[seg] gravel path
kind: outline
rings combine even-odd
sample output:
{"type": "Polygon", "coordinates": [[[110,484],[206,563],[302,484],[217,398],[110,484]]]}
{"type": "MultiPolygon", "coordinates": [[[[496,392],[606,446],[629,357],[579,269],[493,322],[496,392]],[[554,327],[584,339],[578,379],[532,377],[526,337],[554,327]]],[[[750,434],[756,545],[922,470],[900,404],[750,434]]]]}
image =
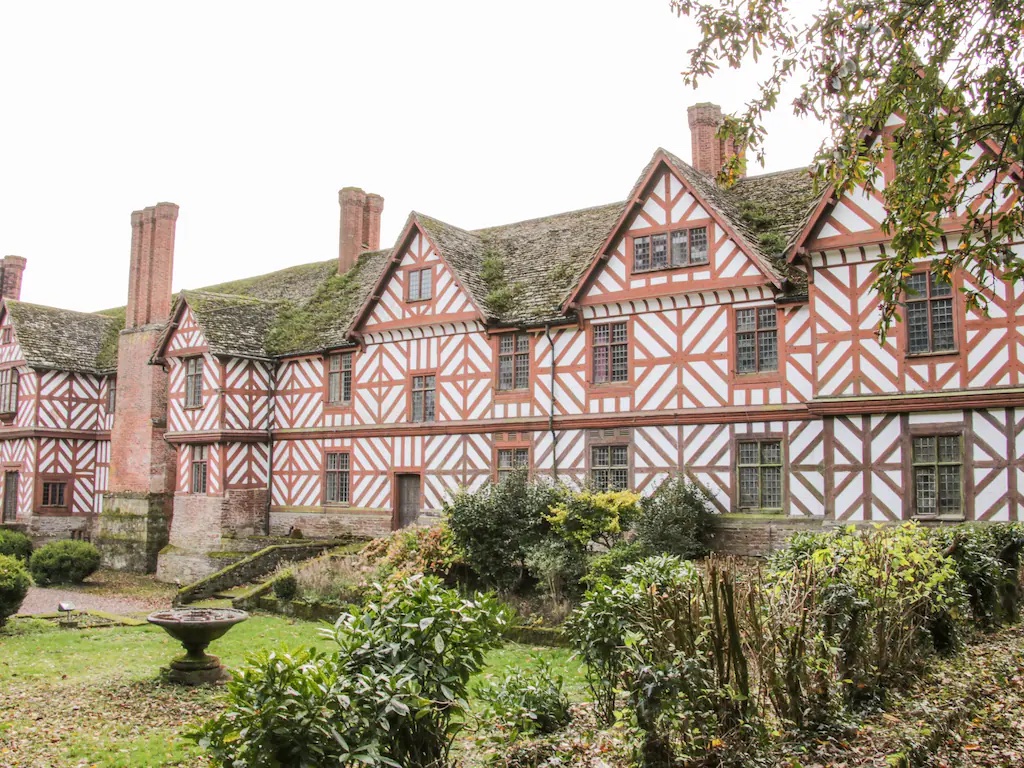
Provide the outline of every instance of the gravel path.
{"type": "Polygon", "coordinates": [[[97,595],[71,589],[58,589],[31,587],[17,615],[25,615],[56,612],[58,603],[71,601],[78,610],[94,610],[121,615],[147,613],[160,608],[169,607],[169,601],[97,595]]]}

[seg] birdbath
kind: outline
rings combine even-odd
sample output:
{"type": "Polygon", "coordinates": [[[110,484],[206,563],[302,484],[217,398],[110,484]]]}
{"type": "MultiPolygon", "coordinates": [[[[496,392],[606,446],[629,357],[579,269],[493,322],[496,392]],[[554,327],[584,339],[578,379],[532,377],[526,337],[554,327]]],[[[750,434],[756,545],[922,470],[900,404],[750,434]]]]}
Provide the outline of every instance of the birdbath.
{"type": "Polygon", "coordinates": [[[185,655],[171,661],[168,679],[187,685],[198,685],[223,681],[231,677],[218,658],[204,652],[208,645],[225,634],[232,626],[248,619],[248,612],[234,609],[192,608],[157,611],[148,616],[148,622],[161,627],[182,644],[186,651],[185,655]]]}

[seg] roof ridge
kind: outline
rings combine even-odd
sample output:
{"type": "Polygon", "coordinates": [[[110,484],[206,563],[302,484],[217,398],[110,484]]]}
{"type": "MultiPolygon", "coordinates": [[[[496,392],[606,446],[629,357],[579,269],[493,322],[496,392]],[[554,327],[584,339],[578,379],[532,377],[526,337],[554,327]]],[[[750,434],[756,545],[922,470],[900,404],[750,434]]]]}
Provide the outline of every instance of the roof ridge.
{"type": "Polygon", "coordinates": [[[564,211],[552,214],[534,217],[526,219],[464,231],[474,234],[478,234],[490,230],[501,229],[518,225],[544,221],[559,217],[607,208],[621,206],[625,204],[625,200],[613,202],[564,211]]]}
{"type": "Polygon", "coordinates": [[[51,310],[107,320],[116,321],[115,317],[98,312],[89,312],[64,308],[7,298],[3,302],[8,305],[14,304],[47,310],[51,310]]]}

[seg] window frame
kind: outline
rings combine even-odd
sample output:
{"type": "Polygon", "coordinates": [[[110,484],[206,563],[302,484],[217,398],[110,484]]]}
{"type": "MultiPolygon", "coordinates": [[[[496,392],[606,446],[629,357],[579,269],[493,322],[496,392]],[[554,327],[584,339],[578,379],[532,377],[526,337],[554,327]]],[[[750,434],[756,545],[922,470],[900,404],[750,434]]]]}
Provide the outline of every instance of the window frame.
{"type": "Polygon", "coordinates": [[[50,477],[44,476],[40,478],[39,505],[40,509],[48,511],[61,510],[65,510],[69,508],[69,492],[68,494],[69,479],[65,476],[58,477],[56,476],[50,477]],[[60,503],[48,503],[48,491],[53,487],[59,488],[59,499],[60,503]]]}
{"type": "Polygon", "coordinates": [[[203,408],[204,395],[203,378],[205,364],[203,355],[184,357],[182,361],[185,372],[185,387],[183,407],[190,410],[203,408]],[[197,370],[191,370],[194,363],[197,370]]]}
{"type": "Polygon", "coordinates": [[[945,295],[932,296],[933,284],[937,282],[934,272],[929,269],[919,269],[912,272],[907,281],[920,275],[925,275],[925,292],[911,294],[908,290],[904,293],[902,305],[903,309],[905,331],[903,335],[906,357],[912,359],[959,354],[959,325],[958,321],[959,307],[957,286],[955,280],[948,283],[949,293],[945,295]],[[935,349],[935,340],[933,304],[940,301],[950,301],[951,348],[935,349]],[[926,308],[928,343],[928,350],[920,351],[911,351],[911,340],[910,308],[911,304],[924,304],[926,308]]]}
{"type": "Polygon", "coordinates": [[[596,440],[589,443],[587,447],[587,486],[597,491],[630,490],[632,486],[633,470],[632,441],[621,437],[616,440],[596,440]],[[613,472],[624,472],[624,485],[612,484],[612,476],[613,472]],[[607,463],[598,463],[595,456],[598,451],[607,452],[607,463]],[[614,459],[614,453],[617,449],[624,451],[624,463],[617,463],[614,459]],[[596,472],[604,472],[608,473],[607,481],[603,484],[596,481],[596,472]]]}
{"type": "Polygon", "coordinates": [[[779,308],[774,305],[758,305],[754,306],[733,307],[731,315],[732,368],[737,381],[741,382],[759,378],[777,378],[781,373],[783,358],[783,349],[779,342],[784,320],[779,308]],[[740,334],[754,334],[754,356],[755,370],[740,370],[740,334]],[[775,368],[763,368],[760,355],[762,334],[774,333],[775,343],[775,368]],[[740,331],[739,314],[746,311],[754,312],[755,324],[753,331],[740,331]],[[771,310],[775,319],[774,327],[766,328],[761,325],[761,310],[771,310]]]}
{"type": "Polygon", "coordinates": [[[428,424],[437,422],[437,400],[438,380],[437,371],[420,371],[418,372],[410,372],[408,383],[409,398],[408,413],[408,423],[417,423],[428,424]],[[415,404],[417,392],[423,392],[422,417],[418,419],[415,418],[415,404]],[[431,418],[427,418],[426,397],[426,392],[433,392],[432,412],[431,418]],[[416,388],[416,379],[423,379],[424,386],[416,388]],[[426,379],[432,379],[432,387],[425,387],[426,379]]]}
{"type": "Polygon", "coordinates": [[[346,449],[330,449],[324,451],[323,472],[323,506],[342,506],[346,507],[351,505],[352,491],[352,476],[351,451],[346,449]],[[335,490],[340,492],[344,478],[344,498],[330,499],[331,478],[335,477],[335,490]],[[337,458],[339,466],[334,467],[330,466],[332,458],[337,458]]]}
{"type": "Polygon", "coordinates": [[[531,464],[532,456],[531,446],[527,443],[513,443],[495,446],[494,471],[494,483],[501,483],[507,476],[525,468],[528,477],[533,473],[531,464]],[[511,464],[503,467],[501,462],[503,453],[511,455],[511,464]],[[519,462],[520,457],[523,461],[519,462]]]}
{"type": "Polygon", "coordinates": [[[15,417],[18,410],[20,395],[20,370],[16,367],[11,367],[0,370],[0,417],[9,419],[15,417]]]}
{"type": "Polygon", "coordinates": [[[433,266],[428,266],[424,267],[418,266],[405,270],[405,301],[408,303],[414,303],[427,301],[431,301],[434,296],[434,287],[433,266]],[[423,296],[422,285],[422,274],[427,272],[430,276],[430,291],[428,295],[423,296]],[[417,275],[416,286],[417,286],[416,297],[413,296],[412,287],[412,275],[417,275]]]}
{"type": "Polygon", "coordinates": [[[355,351],[339,351],[325,355],[324,400],[328,406],[335,408],[351,406],[353,401],[355,351]],[[338,379],[338,394],[340,399],[335,400],[332,396],[333,388],[333,380],[336,375],[338,379]],[[348,399],[344,398],[347,373],[348,399]],[[338,369],[333,371],[332,366],[336,359],[338,363],[338,369]]]}
{"type": "Polygon", "coordinates": [[[201,443],[190,445],[188,491],[189,495],[208,495],[209,489],[209,444],[201,443]],[[201,476],[197,477],[197,472],[201,472],[201,476]]]}
{"type": "Polygon", "coordinates": [[[759,433],[755,434],[737,434],[733,440],[733,466],[735,470],[733,499],[735,512],[742,514],[772,514],[785,515],[788,507],[788,455],[785,435],[776,433],[759,433]],[[757,467],[758,489],[758,506],[743,505],[741,482],[742,468],[757,467]],[[777,469],[778,473],[780,507],[764,507],[764,474],[766,469],[777,469]],[[741,464],[741,445],[755,442],[758,447],[758,464],[741,464]],[[764,458],[764,443],[779,443],[779,464],[765,463],[764,458]]]}
{"type": "Polygon", "coordinates": [[[106,402],[106,413],[109,415],[113,415],[116,409],[117,391],[117,381],[116,377],[108,377],[107,381],[106,402]]]}
{"type": "Polygon", "coordinates": [[[710,220],[706,222],[649,231],[639,232],[629,237],[630,269],[631,274],[637,275],[692,268],[706,267],[710,265],[711,249],[710,220]],[[675,237],[686,232],[686,263],[676,263],[674,243],[675,237]],[[654,238],[665,237],[665,266],[654,266],[654,238]],[[704,234],[704,260],[696,262],[692,260],[695,233],[702,230],[704,234]],[[652,265],[645,268],[637,268],[637,241],[647,241],[647,258],[652,265]]]}
{"type": "Polygon", "coordinates": [[[521,394],[529,391],[531,387],[532,359],[533,355],[533,336],[525,331],[517,331],[501,332],[495,335],[495,356],[496,364],[494,373],[495,389],[499,394],[521,394]],[[502,360],[511,358],[511,365],[512,387],[502,387],[502,360]],[[502,340],[512,336],[512,352],[502,353],[502,340]],[[522,386],[518,386],[518,374],[524,363],[526,381],[522,386]],[[520,340],[525,340],[525,351],[519,351],[519,344],[520,340]]]}
{"type": "MultiPolygon", "coordinates": [[[[973,518],[973,501],[974,497],[973,478],[966,461],[973,451],[970,432],[963,423],[953,422],[911,425],[904,419],[904,433],[906,437],[904,444],[905,487],[909,488],[909,493],[905,494],[905,519],[938,520],[968,520],[973,518]],[[918,511],[918,494],[916,468],[920,466],[950,466],[953,462],[916,462],[914,454],[914,440],[924,438],[934,438],[936,442],[936,460],[938,456],[938,440],[942,437],[954,437],[958,439],[960,452],[960,508],[958,513],[940,513],[936,504],[935,513],[922,513],[918,511]]],[[[938,496],[936,483],[936,502],[938,496]]],[[[939,473],[936,469],[936,480],[939,473]]]]}
{"type": "Polygon", "coordinates": [[[7,325],[2,328],[2,339],[0,339],[0,344],[9,345],[13,343],[13,329],[11,325],[7,325]]]}
{"type": "Polygon", "coordinates": [[[589,359],[587,380],[589,385],[597,387],[616,387],[629,388],[631,384],[631,376],[633,368],[633,344],[631,323],[628,318],[613,320],[590,324],[588,331],[589,337],[588,351],[589,359]],[[613,347],[624,346],[626,350],[626,371],[624,379],[616,380],[612,379],[613,371],[613,347]],[[597,347],[607,347],[607,379],[603,381],[598,381],[597,372],[597,347]],[[626,341],[618,342],[613,342],[613,327],[618,325],[625,326],[626,341]],[[608,327],[608,343],[597,344],[597,328],[608,327]]]}

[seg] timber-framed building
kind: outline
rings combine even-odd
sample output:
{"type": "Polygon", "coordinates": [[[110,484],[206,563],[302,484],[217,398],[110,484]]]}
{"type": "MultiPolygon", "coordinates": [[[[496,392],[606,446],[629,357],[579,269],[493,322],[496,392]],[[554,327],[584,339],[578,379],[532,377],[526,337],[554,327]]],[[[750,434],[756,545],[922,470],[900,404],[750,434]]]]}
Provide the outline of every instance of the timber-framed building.
{"type": "MultiPolygon", "coordinates": [[[[692,164],[659,148],[622,202],[472,232],[414,211],[391,248],[379,247],[382,197],[342,189],[339,258],[171,296],[175,205],[163,203],[132,215],[131,290],[123,313],[77,313],[23,304],[4,273],[0,333],[0,451],[4,521],[25,526],[37,536],[90,536],[115,564],[158,570],[167,580],[202,575],[262,537],[300,529],[307,537],[380,533],[437,514],[447,494],[462,486],[475,488],[517,467],[560,481],[653,490],[665,478],[681,472],[702,485],[756,547],[786,525],[899,520],[1019,520],[1024,502],[1024,286],[991,280],[988,315],[966,309],[959,288],[974,278],[958,273],[952,285],[937,283],[924,262],[911,278],[902,324],[879,344],[872,269],[887,252],[882,192],[815,193],[808,168],[743,178],[726,190],[713,179],[732,148],[716,137],[721,110],[704,103],[690,108],[692,164]]],[[[955,249],[957,220],[950,220],[944,246],[955,249]]]]}

